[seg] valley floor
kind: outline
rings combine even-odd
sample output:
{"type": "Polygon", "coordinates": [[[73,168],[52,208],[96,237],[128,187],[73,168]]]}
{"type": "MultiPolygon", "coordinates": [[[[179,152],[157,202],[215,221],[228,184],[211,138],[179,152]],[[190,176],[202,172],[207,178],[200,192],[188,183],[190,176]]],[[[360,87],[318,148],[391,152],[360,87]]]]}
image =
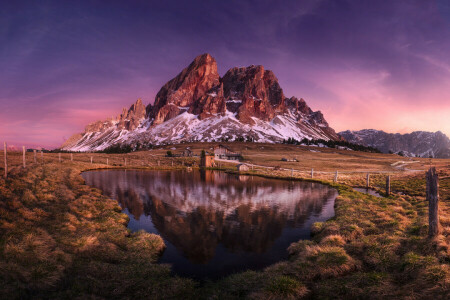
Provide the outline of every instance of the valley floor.
{"type": "MultiPolygon", "coordinates": [[[[247,143],[229,143],[232,149],[242,154],[246,164],[255,165],[248,173],[281,178],[315,180],[335,186],[340,192],[335,205],[336,216],[327,222],[313,224],[313,239],[300,241],[289,246],[290,259],[271,266],[262,271],[248,271],[213,282],[200,283],[190,279],[171,276],[169,266],[155,263],[159,253],[164,249],[164,242],[159,236],[142,232],[131,234],[126,227],[128,220],[116,202],[101,194],[99,190],[86,186],[80,175],[82,171],[101,168],[123,168],[168,169],[198,165],[199,157],[173,158],[164,157],[169,149],[175,154],[188,146],[197,154],[202,150],[212,151],[213,143],[199,143],[169,146],[158,149],[125,154],[75,153],[71,162],[69,153],[63,153],[61,163],[57,154],[45,153],[42,161],[39,153],[35,164],[31,153],[27,153],[27,169],[21,168],[21,153],[11,153],[8,158],[11,166],[8,179],[0,178],[0,280],[1,298],[75,298],[220,299],[248,298],[255,299],[342,298],[433,298],[442,299],[450,297],[450,181],[450,160],[405,158],[395,155],[377,154],[312,147],[247,143]],[[428,204],[425,199],[425,172],[431,163],[437,167],[440,177],[440,211],[441,234],[432,240],[427,237],[428,204]],[[370,173],[370,185],[383,194],[386,175],[391,176],[393,194],[388,197],[380,198],[353,191],[352,186],[366,186],[366,172],[370,173]],[[332,183],[337,170],[338,182],[332,183]],[[313,168],[315,179],[310,179],[313,168]],[[297,161],[280,161],[284,158],[297,161]]],[[[221,162],[221,168],[235,171],[235,165],[221,162]]]]}

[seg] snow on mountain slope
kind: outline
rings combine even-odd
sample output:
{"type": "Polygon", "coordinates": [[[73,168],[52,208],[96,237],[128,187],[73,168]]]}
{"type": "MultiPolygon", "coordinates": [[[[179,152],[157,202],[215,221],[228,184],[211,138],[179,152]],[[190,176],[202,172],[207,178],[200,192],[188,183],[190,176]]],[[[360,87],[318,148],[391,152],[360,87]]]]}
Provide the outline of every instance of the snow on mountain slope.
{"type": "Polygon", "coordinates": [[[236,117],[236,113],[227,112],[224,116],[220,115],[214,116],[204,120],[200,120],[198,116],[185,112],[161,124],[154,126],[150,126],[149,122],[145,119],[136,130],[130,131],[112,126],[104,131],[100,132],[87,132],[75,143],[63,149],[74,151],[93,151],[102,150],[111,145],[118,144],[149,144],[154,145],[174,143],[179,143],[185,141],[215,141],[228,140],[232,141],[241,137],[250,138],[254,141],[259,142],[275,142],[292,137],[300,140],[304,138],[313,139],[328,139],[327,133],[307,124],[298,124],[295,119],[288,116],[277,116],[275,120],[268,122],[254,118],[255,125],[242,124],[236,117]]]}
{"type": "Polygon", "coordinates": [[[117,118],[104,121],[98,121],[88,125],[83,133],[74,135],[62,145],[61,149],[73,151],[90,151],[101,150],[116,144],[140,145],[177,143],[185,141],[212,141],[248,139],[258,142],[277,142],[290,137],[299,140],[304,138],[311,139],[340,140],[341,138],[328,124],[320,111],[313,112],[303,99],[286,98],[273,72],[260,66],[251,66],[243,68],[232,68],[222,78],[218,75],[216,61],[208,53],[197,57],[187,68],[163,86],[156,96],[154,105],[144,106],[140,99],[128,109],[124,109],[117,118]]]}

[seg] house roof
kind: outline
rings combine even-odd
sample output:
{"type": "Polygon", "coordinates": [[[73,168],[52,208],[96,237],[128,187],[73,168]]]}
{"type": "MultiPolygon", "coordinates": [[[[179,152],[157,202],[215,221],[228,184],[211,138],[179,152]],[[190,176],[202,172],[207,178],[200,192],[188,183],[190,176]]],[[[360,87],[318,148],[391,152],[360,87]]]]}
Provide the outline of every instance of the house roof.
{"type": "Polygon", "coordinates": [[[214,148],[224,148],[230,151],[232,151],[230,148],[222,144],[220,144],[214,148]]]}
{"type": "Polygon", "coordinates": [[[234,153],[235,154],[239,154],[228,147],[222,144],[220,144],[213,149],[222,148],[223,148],[229,151],[230,152],[234,153]]]}

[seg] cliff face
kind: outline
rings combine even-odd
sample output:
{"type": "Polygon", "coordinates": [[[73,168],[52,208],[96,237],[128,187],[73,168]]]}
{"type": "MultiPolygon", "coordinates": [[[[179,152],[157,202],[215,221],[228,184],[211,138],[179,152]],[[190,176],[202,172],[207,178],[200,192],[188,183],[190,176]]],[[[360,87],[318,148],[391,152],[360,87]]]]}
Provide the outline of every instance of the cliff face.
{"type": "Polygon", "coordinates": [[[138,127],[142,120],[145,119],[146,113],[146,108],[142,102],[141,99],[139,99],[127,110],[124,108],[121,115],[119,116],[118,117],[118,121],[117,126],[119,129],[134,130],[138,127]]]}
{"type": "Polygon", "coordinates": [[[192,63],[174,78],[165,84],[156,95],[154,106],[151,109],[149,115],[153,120],[154,125],[160,124],[189,109],[192,104],[197,103],[203,98],[203,103],[208,96],[207,92],[219,84],[219,76],[217,70],[217,62],[208,54],[204,54],[194,59],[192,63]]]}
{"type": "Polygon", "coordinates": [[[195,58],[192,63],[164,85],[156,95],[154,105],[144,106],[140,99],[128,109],[124,109],[118,118],[95,122],[87,126],[81,138],[71,138],[71,142],[66,142],[63,148],[67,150],[89,151],[103,149],[112,144],[121,143],[150,143],[154,144],[167,143],[175,143],[183,141],[195,141],[230,140],[242,138],[263,142],[273,142],[292,137],[298,139],[306,138],[313,139],[341,139],[328,124],[320,111],[313,112],[303,99],[285,97],[276,77],[272,71],[265,70],[263,66],[253,66],[229,69],[221,79],[218,73],[216,60],[210,54],[204,54],[195,58]]]}
{"type": "Polygon", "coordinates": [[[450,158],[450,140],[446,135],[439,131],[435,132],[416,131],[408,134],[391,133],[387,133],[383,131],[371,129],[364,129],[366,130],[354,131],[345,131],[338,133],[348,141],[354,143],[374,147],[385,153],[391,151],[395,153],[402,153],[407,156],[414,156],[444,158],[450,158]]]}
{"type": "MultiPolygon", "coordinates": [[[[272,71],[264,70],[264,66],[251,66],[242,68],[232,68],[226,73],[222,80],[224,87],[224,96],[234,104],[236,100],[242,103],[237,109],[237,115],[239,120],[244,123],[252,125],[256,123],[251,119],[254,117],[266,121],[272,120],[277,112],[280,113],[284,111],[285,103],[285,98],[276,78],[272,71]]],[[[234,112],[235,108],[231,104],[229,110],[234,112]]]]}
{"type": "Polygon", "coordinates": [[[136,129],[142,121],[146,116],[146,108],[143,103],[141,99],[138,99],[129,109],[123,108],[121,114],[114,119],[113,118],[102,121],[97,121],[90,124],[85,127],[85,133],[94,132],[100,132],[105,130],[115,125],[118,129],[122,130],[122,129],[131,131],[136,129]]]}

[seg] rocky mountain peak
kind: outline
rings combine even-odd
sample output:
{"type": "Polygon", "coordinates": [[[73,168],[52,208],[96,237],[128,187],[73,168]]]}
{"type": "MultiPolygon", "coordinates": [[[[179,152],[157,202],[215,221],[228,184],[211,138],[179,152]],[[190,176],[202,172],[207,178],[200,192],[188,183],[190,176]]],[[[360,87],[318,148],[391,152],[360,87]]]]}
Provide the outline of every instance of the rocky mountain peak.
{"type": "Polygon", "coordinates": [[[273,119],[277,113],[285,111],[285,97],[276,77],[272,71],[266,70],[260,65],[252,65],[248,67],[234,68],[227,71],[223,78],[220,78],[217,72],[217,64],[214,58],[208,54],[204,54],[195,58],[193,62],[178,75],[167,83],[158,93],[154,105],[151,109],[147,108],[149,115],[153,119],[153,125],[158,125],[186,111],[198,115],[200,120],[219,114],[224,114],[226,110],[237,114],[237,118],[243,123],[252,125],[255,123],[253,117],[267,121],[273,119]]]}
{"type": "Polygon", "coordinates": [[[141,99],[139,98],[129,109],[123,108],[122,113],[119,117],[118,115],[118,121],[117,125],[119,129],[133,130],[137,128],[141,122],[146,116],[146,108],[141,99]]]}
{"type": "MultiPolygon", "coordinates": [[[[248,67],[234,68],[227,71],[222,80],[224,87],[224,96],[232,100],[240,100],[242,103],[237,110],[239,120],[250,125],[254,123],[252,116],[267,121],[273,119],[276,113],[284,110],[284,95],[276,77],[272,71],[268,70],[264,70],[264,67],[260,65],[256,66],[252,65],[248,67]]],[[[233,111],[232,106],[229,111],[233,111]]]]}
{"type": "Polygon", "coordinates": [[[310,107],[306,104],[306,101],[302,98],[299,99],[295,97],[290,97],[292,98],[286,99],[286,107],[290,109],[296,114],[311,115],[313,112],[310,107]]]}
{"type": "Polygon", "coordinates": [[[103,149],[113,143],[139,144],[146,143],[157,144],[187,141],[240,140],[244,139],[265,142],[276,142],[290,137],[299,140],[306,138],[338,140],[342,138],[328,125],[320,111],[313,112],[302,98],[286,98],[274,73],[260,65],[251,65],[247,67],[232,68],[221,78],[218,73],[216,60],[210,54],[202,54],[196,58],[176,76],[165,84],[156,95],[154,105],[144,106],[140,98],[128,109],[124,108],[121,114],[115,119],[95,122],[87,127],[81,138],[77,135],[64,148],[80,150],[103,149]]]}
{"type": "Polygon", "coordinates": [[[324,117],[321,111],[316,111],[316,112],[311,113],[312,119],[317,125],[327,127],[329,126],[324,117]]]}
{"type": "Polygon", "coordinates": [[[146,108],[139,97],[135,103],[131,105],[128,110],[125,106],[122,110],[122,113],[115,118],[110,118],[106,120],[102,121],[98,121],[91,123],[85,127],[85,133],[89,133],[102,131],[115,125],[120,129],[133,130],[137,128],[142,121],[146,116],[146,108]]]}
{"type": "Polygon", "coordinates": [[[264,70],[264,67],[259,65],[257,66],[252,65],[248,67],[234,68],[227,71],[222,80],[224,84],[224,89],[225,97],[235,98],[238,97],[248,97],[260,100],[268,100],[271,105],[274,106],[278,105],[285,99],[281,88],[278,83],[278,80],[272,71],[268,70],[264,70]]]}
{"type": "Polygon", "coordinates": [[[156,95],[154,106],[150,109],[149,116],[154,119],[152,124],[156,125],[168,120],[182,112],[186,111],[191,105],[199,99],[205,96],[208,91],[219,84],[220,78],[218,74],[216,61],[210,54],[204,54],[196,57],[190,65],[174,78],[165,84],[156,95]]]}

